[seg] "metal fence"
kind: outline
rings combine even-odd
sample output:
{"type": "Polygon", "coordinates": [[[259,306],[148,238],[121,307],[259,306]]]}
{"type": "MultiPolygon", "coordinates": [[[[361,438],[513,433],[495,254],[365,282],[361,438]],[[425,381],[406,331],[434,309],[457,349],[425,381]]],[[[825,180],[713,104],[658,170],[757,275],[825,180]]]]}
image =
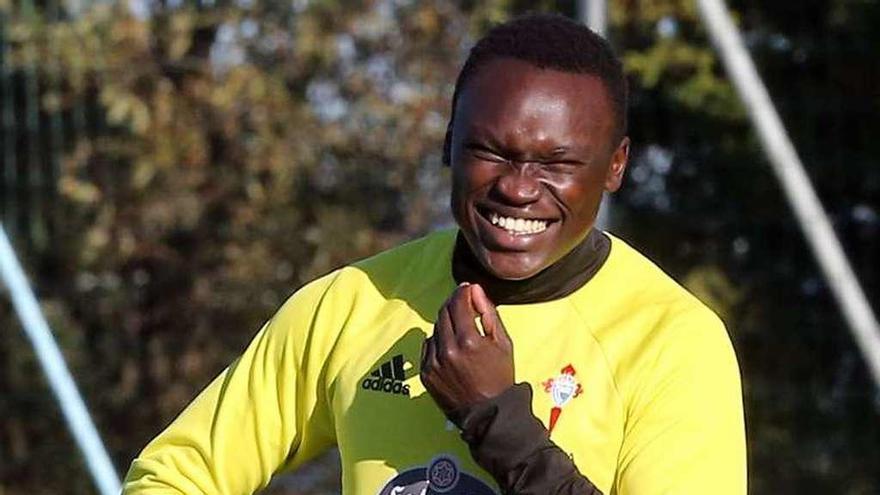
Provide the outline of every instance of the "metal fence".
{"type": "Polygon", "coordinates": [[[49,57],[41,59],[29,39],[37,31],[49,32],[58,22],[70,20],[85,5],[75,2],[62,3],[58,0],[36,3],[31,0],[10,3],[0,11],[0,99],[2,162],[0,177],[0,217],[13,239],[24,249],[45,251],[52,245],[54,228],[61,219],[59,210],[53,207],[57,191],[56,187],[65,154],[73,151],[85,138],[96,135],[103,123],[103,115],[95,98],[76,94],[66,81],[56,53],[58,46],[49,46],[49,57]]]}

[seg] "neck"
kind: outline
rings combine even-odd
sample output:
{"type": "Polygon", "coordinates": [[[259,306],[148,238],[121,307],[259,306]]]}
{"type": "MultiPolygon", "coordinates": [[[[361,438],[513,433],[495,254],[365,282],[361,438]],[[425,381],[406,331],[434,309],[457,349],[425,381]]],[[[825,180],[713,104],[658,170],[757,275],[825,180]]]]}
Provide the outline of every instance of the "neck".
{"type": "Polygon", "coordinates": [[[496,304],[521,304],[545,302],[567,296],[581,287],[595,275],[604,263],[610,253],[611,243],[607,236],[593,229],[582,242],[557,262],[528,279],[518,280],[506,280],[498,278],[486,270],[473,253],[463,236],[459,233],[457,237],[453,255],[452,265],[453,277],[457,283],[467,282],[480,284],[490,299],[496,304]]]}

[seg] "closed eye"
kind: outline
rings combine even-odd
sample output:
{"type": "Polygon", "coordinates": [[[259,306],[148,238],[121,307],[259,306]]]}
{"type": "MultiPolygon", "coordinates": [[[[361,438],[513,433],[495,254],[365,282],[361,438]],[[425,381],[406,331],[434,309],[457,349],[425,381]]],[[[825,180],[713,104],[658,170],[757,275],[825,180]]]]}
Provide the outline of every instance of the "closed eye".
{"type": "Polygon", "coordinates": [[[480,160],[503,163],[509,161],[509,160],[505,158],[498,152],[484,145],[476,143],[470,143],[465,145],[465,147],[471,155],[480,160]]]}
{"type": "Polygon", "coordinates": [[[554,159],[539,162],[542,170],[547,174],[562,175],[569,175],[574,174],[585,166],[585,162],[574,160],[566,160],[554,159]]]}
{"type": "Polygon", "coordinates": [[[543,169],[551,173],[572,173],[585,165],[585,162],[572,159],[552,159],[550,160],[543,160],[540,162],[543,169]]]}
{"type": "Polygon", "coordinates": [[[546,165],[571,165],[575,166],[580,165],[584,165],[583,161],[572,159],[553,159],[549,160],[543,160],[539,163],[546,165]]]}

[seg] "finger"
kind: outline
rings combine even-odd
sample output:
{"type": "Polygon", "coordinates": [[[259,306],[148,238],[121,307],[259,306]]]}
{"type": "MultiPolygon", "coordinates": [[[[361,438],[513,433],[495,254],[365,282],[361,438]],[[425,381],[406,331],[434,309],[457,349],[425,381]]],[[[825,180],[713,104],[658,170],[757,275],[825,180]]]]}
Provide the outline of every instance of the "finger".
{"type": "Polygon", "coordinates": [[[432,345],[432,341],[431,337],[426,337],[422,344],[421,350],[420,361],[420,371],[428,370],[428,365],[429,349],[432,345]]]}
{"type": "Polygon", "coordinates": [[[472,344],[478,339],[483,338],[474,320],[478,315],[473,306],[471,295],[471,291],[472,285],[458,287],[449,304],[449,310],[452,320],[453,330],[459,346],[463,346],[472,344]]]}
{"type": "Polygon", "coordinates": [[[435,355],[442,355],[448,349],[452,347],[457,347],[451,317],[449,310],[449,304],[447,303],[441,308],[434,326],[434,332],[431,339],[434,341],[435,355]]]}
{"type": "Polygon", "coordinates": [[[488,297],[482,287],[477,284],[471,285],[471,295],[474,308],[480,316],[480,320],[487,337],[500,341],[512,342],[501,320],[496,307],[488,297]]]}
{"type": "Polygon", "coordinates": [[[439,368],[436,357],[436,343],[433,338],[429,337],[423,342],[423,355],[421,367],[419,373],[420,379],[427,390],[431,390],[432,379],[439,368]]]}
{"type": "Polygon", "coordinates": [[[494,305],[485,293],[484,289],[478,284],[473,284],[471,288],[471,297],[474,308],[480,316],[482,316],[494,311],[495,307],[494,305]]]}
{"type": "Polygon", "coordinates": [[[427,348],[427,361],[429,368],[437,368],[438,363],[437,354],[437,344],[436,340],[432,338],[428,341],[427,348]]]}

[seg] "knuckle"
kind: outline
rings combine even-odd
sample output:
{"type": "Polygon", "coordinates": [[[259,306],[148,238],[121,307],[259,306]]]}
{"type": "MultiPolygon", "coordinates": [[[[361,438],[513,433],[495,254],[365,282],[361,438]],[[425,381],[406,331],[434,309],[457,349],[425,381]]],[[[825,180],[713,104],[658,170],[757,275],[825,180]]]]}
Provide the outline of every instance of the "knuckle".
{"type": "Polygon", "coordinates": [[[438,358],[439,358],[445,361],[455,361],[458,357],[458,352],[454,348],[447,347],[443,349],[438,353],[438,358]]]}
{"type": "Polygon", "coordinates": [[[475,339],[471,337],[461,339],[460,346],[464,349],[468,351],[473,351],[478,348],[480,343],[475,339]]]}

